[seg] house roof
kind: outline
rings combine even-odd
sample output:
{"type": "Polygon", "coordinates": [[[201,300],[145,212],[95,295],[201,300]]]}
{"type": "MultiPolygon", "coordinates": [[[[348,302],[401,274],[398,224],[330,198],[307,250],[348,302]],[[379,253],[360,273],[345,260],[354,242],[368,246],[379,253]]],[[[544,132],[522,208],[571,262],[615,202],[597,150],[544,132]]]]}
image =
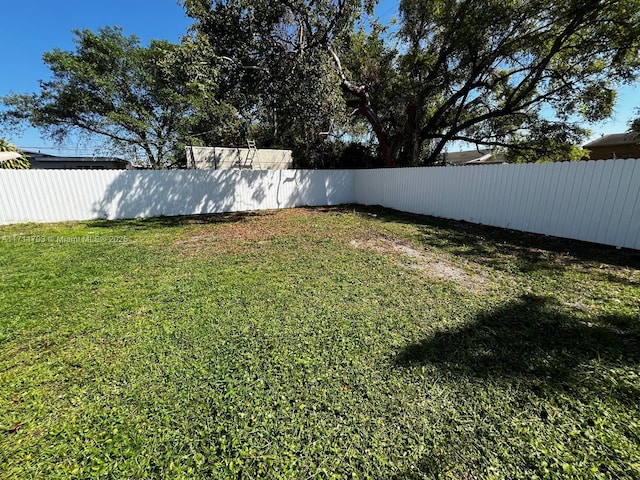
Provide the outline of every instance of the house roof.
{"type": "Polygon", "coordinates": [[[5,151],[7,152],[4,151],[0,152],[0,162],[2,162],[13,159],[19,158],[23,155],[17,152],[5,151]]]}
{"type": "Polygon", "coordinates": [[[25,150],[24,153],[28,158],[41,162],[112,162],[121,163],[125,164],[129,161],[117,157],[99,156],[58,156],[50,154],[25,150]]]}
{"type": "Polygon", "coordinates": [[[502,154],[490,151],[491,150],[469,150],[471,151],[451,152],[443,154],[443,159],[446,164],[458,165],[475,164],[482,164],[503,163],[504,159],[502,154]]]}
{"type": "Polygon", "coordinates": [[[626,145],[634,144],[640,142],[640,133],[636,132],[625,132],[627,133],[611,134],[605,135],[595,140],[588,143],[583,146],[584,148],[595,147],[613,146],[626,145]]]}

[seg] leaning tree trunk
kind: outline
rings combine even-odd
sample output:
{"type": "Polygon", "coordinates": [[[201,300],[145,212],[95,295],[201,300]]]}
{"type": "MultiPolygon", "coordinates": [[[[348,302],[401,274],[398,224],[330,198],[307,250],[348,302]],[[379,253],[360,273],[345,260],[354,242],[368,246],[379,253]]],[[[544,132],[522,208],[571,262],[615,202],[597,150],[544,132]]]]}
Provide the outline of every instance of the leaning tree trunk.
{"type": "Polygon", "coordinates": [[[341,81],[341,89],[346,93],[355,96],[358,100],[351,101],[347,101],[347,105],[356,109],[358,113],[364,116],[371,126],[376,136],[381,153],[384,167],[393,167],[395,164],[395,153],[397,149],[393,148],[383,124],[380,121],[375,111],[371,105],[369,95],[364,85],[356,85],[347,79],[338,56],[334,50],[329,45],[328,50],[332,56],[336,65],[341,81]]]}

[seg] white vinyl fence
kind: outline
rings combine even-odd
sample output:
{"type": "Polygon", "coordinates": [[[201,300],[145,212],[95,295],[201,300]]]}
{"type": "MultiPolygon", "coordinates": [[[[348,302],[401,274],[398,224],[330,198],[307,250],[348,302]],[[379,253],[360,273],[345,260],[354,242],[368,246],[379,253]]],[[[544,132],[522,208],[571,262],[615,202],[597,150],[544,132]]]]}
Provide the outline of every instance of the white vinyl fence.
{"type": "Polygon", "coordinates": [[[601,161],[524,164],[480,165],[476,166],[358,171],[355,177],[355,203],[369,205],[380,205],[398,210],[524,231],[636,249],[640,249],[640,160],[608,160],[601,161]]]}
{"type": "Polygon", "coordinates": [[[0,224],[75,220],[131,218],[287,208],[299,206],[323,206],[353,203],[384,206],[398,210],[617,246],[640,249],[640,160],[609,160],[603,161],[516,165],[490,165],[455,167],[325,171],[284,170],[274,171],[231,170],[221,171],[180,170],[176,171],[0,170],[0,224]]]}
{"type": "Polygon", "coordinates": [[[138,218],[288,208],[299,206],[322,206],[353,203],[353,171],[313,171],[291,170],[270,171],[236,170],[215,171],[193,170],[154,171],[90,170],[0,170],[0,224],[31,222],[55,222],[73,220],[138,218]]]}

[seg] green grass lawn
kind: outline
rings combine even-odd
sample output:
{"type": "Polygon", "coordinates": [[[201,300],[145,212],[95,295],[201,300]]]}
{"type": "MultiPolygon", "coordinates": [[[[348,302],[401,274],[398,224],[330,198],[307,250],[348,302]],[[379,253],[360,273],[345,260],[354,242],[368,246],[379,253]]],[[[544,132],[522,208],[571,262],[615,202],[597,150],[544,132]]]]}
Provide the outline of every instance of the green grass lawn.
{"type": "Polygon", "coordinates": [[[347,207],[132,221],[0,226],[0,478],[94,478],[295,478],[453,479],[498,478],[640,478],[640,253],[359,207],[347,207]]]}

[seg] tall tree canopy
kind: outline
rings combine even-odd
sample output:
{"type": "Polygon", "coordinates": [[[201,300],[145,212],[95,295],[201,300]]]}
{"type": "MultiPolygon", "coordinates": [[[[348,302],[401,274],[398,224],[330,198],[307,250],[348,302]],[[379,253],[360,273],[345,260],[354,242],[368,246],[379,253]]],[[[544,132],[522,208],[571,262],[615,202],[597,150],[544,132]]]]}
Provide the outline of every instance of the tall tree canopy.
{"type": "Polygon", "coordinates": [[[309,149],[321,139],[320,133],[333,131],[334,124],[345,123],[345,105],[341,94],[339,77],[330,56],[328,46],[339,42],[351,32],[354,22],[363,8],[372,9],[372,2],[363,7],[359,0],[299,0],[287,1],[245,0],[184,0],[186,11],[195,21],[189,36],[184,39],[183,45],[192,56],[193,77],[214,78],[223,90],[236,92],[242,99],[235,102],[247,120],[255,127],[253,133],[262,136],[263,143],[286,146],[300,146],[309,149]]]}
{"type": "Polygon", "coordinates": [[[401,59],[410,78],[417,80],[412,86],[418,100],[417,139],[430,145],[426,160],[433,161],[449,141],[462,140],[482,145],[495,145],[528,150],[555,148],[557,143],[571,143],[580,138],[581,128],[569,121],[573,118],[590,121],[601,120],[611,115],[615,97],[614,83],[635,80],[640,62],[640,3],[634,0],[582,0],[578,1],[522,0],[402,0],[400,6],[402,21],[401,34],[409,49],[401,59]]]}
{"type": "Polygon", "coordinates": [[[452,142],[463,141],[482,147],[507,148],[512,157],[526,160],[570,158],[586,132],[582,125],[607,118],[612,112],[618,85],[637,81],[640,64],[640,2],[633,0],[400,0],[399,23],[393,34],[371,19],[375,0],[181,0],[189,16],[195,21],[179,46],[157,40],[144,48],[136,37],[125,37],[118,28],[76,32],[76,52],[55,50],[43,56],[54,77],[42,83],[39,94],[5,96],[4,122],[26,121],[59,140],[76,130],[101,135],[119,146],[132,146],[143,151],[149,164],[158,167],[176,163],[184,143],[233,144],[250,135],[262,145],[293,148],[299,158],[312,155],[332,135],[371,142],[385,166],[433,164],[452,142]]]}
{"type": "Polygon", "coordinates": [[[30,95],[11,95],[2,99],[8,108],[3,114],[3,120],[8,123],[26,122],[40,129],[59,143],[74,132],[101,136],[121,150],[139,149],[149,165],[158,168],[174,164],[181,153],[180,145],[193,133],[197,132],[199,123],[208,124],[211,117],[234,117],[233,109],[214,99],[216,93],[209,84],[206,92],[186,76],[180,60],[178,46],[165,41],[152,41],[149,47],[143,47],[136,36],[124,36],[121,28],[104,28],[95,33],[88,30],[76,31],[76,50],[72,52],[57,49],[44,54],[43,60],[51,70],[53,79],[41,82],[41,91],[30,95]]]}
{"type": "Polygon", "coordinates": [[[293,123],[317,134],[322,126],[343,121],[348,108],[366,122],[379,147],[385,165],[433,163],[451,141],[464,141],[483,146],[507,147],[519,153],[542,154],[560,150],[580,140],[585,132],[577,122],[602,120],[612,114],[616,84],[634,81],[638,75],[640,35],[640,3],[634,0],[401,0],[397,49],[388,48],[388,38],[376,26],[355,32],[354,23],[364,10],[359,1],[344,0],[185,0],[186,11],[196,20],[191,41],[202,46],[208,64],[234,70],[236,78],[259,94],[261,104],[273,117],[273,126],[293,123]],[[336,86],[342,91],[342,102],[337,102],[336,86]]]}

